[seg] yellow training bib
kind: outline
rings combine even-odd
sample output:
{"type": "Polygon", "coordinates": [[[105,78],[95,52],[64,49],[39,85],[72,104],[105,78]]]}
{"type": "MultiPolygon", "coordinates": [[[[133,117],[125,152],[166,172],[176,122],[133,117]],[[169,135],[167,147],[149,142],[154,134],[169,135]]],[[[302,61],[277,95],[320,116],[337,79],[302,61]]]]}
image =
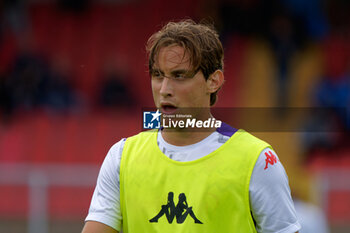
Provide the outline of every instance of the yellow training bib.
{"type": "Polygon", "coordinates": [[[210,233],[243,233],[256,232],[250,210],[249,199],[249,185],[252,172],[257,159],[261,151],[270,145],[242,130],[238,130],[228,141],[212,153],[197,160],[188,162],[180,162],[172,160],[162,153],[157,144],[157,131],[151,131],[143,132],[127,139],[123,149],[120,172],[120,198],[124,233],[210,233]]]}

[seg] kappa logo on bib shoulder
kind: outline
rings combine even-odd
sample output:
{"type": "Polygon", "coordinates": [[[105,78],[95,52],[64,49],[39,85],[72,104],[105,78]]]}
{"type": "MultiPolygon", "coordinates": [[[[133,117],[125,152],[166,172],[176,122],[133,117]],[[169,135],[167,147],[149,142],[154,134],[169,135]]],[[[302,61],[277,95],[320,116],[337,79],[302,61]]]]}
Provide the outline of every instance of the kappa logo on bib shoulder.
{"type": "Polygon", "coordinates": [[[266,159],[265,160],[266,164],[264,170],[266,170],[267,169],[269,164],[271,165],[271,166],[275,164],[279,161],[275,154],[272,153],[272,151],[267,151],[269,152],[265,152],[266,159]]]}

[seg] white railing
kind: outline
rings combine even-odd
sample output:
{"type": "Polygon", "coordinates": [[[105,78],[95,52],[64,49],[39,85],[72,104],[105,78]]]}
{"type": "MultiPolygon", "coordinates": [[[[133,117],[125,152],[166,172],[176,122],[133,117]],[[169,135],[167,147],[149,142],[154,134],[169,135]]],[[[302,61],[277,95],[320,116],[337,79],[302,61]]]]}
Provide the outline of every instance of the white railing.
{"type": "Polygon", "coordinates": [[[51,186],[78,187],[93,187],[95,186],[99,168],[97,165],[85,165],[45,164],[40,165],[36,164],[12,163],[0,163],[0,186],[6,185],[15,186],[28,186],[29,190],[29,195],[28,200],[29,205],[28,218],[28,233],[49,233],[48,224],[48,187],[51,186]]]}

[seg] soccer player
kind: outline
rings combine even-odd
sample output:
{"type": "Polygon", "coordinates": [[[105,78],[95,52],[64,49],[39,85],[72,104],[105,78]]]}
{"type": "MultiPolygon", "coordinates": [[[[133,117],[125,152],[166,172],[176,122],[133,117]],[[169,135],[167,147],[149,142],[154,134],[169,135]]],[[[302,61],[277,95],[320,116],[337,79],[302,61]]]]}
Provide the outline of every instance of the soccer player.
{"type": "MultiPolygon", "coordinates": [[[[83,233],[113,233],[122,231],[126,233],[156,232],[227,233],[235,232],[244,233],[253,232],[294,233],[300,229],[290,192],[287,175],[276,154],[267,143],[242,130],[238,130],[222,122],[221,127],[199,131],[194,129],[173,127],[150,131],[146,131],[120,141],[112,146],[103,163],[99,175],[84,228],[83,233]]],[[[190,20],[170,22],[159,31],[152,35],[148,42],[149,62],[149,70],[154,101],[157,108],[164,114],[172,115],[186,109],[187,113],[197,120],[214,119],[209,108],[216,102],[218,92],[224,81],[223,66],[223,48],[216,31],[210,26],[196,23],[190,20]]]]}

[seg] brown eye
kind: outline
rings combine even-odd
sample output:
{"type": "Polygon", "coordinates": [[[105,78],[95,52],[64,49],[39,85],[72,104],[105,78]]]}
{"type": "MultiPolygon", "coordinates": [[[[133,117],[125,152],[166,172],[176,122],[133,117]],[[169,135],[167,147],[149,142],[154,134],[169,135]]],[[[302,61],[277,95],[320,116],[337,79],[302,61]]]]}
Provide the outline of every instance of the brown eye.
{"type": "Polygon", "coordinates": [[[173,75],[173,79],[180,80],[182,80],[186,78],[185,74],[183,73],[178,73],[173,75]]]}
{"type": "Polygon", "coordinates": [[[153,71],[152,73],[152,77],[155,78],[162,78],[162,76],[160,72],[158,71],[153,71]]]}

